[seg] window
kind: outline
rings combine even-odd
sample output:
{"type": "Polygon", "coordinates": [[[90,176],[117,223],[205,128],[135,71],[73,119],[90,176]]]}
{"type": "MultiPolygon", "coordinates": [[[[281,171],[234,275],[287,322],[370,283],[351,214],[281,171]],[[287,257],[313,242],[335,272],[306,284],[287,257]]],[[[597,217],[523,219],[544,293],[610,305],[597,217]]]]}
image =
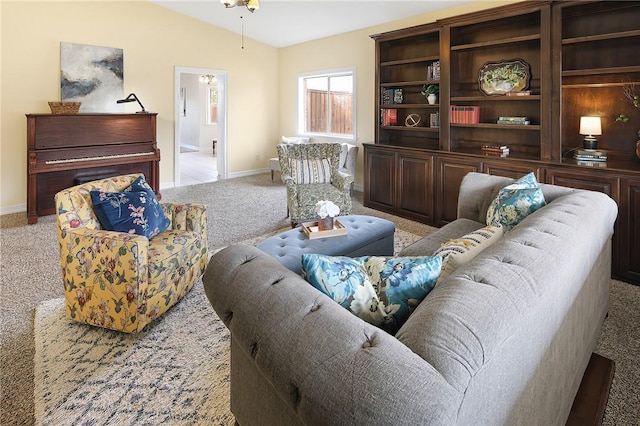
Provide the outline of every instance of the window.
{"type": "Polygon", "coordinates": [[[218,100],[217,85],[216,85],[206,87],[207,99],[206,106],[207,110],[206,115],[206,124],[210,125],[217,124],[217,104],[218,100]]]}
{"type": "Polygon", "coordinates": [[[355,113],[354,90],[355,73],[354,69],[321,72],[302,75],[298,77],[298,134],[325,135],[335,137],[350,138],[355,139],[355,113]]]}

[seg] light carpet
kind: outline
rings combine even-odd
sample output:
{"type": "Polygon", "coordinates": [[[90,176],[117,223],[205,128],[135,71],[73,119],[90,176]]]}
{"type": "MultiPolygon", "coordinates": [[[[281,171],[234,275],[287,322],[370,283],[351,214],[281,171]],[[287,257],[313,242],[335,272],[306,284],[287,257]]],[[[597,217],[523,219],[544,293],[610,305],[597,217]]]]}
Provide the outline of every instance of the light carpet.
{"type": "MultiPolygon", "coordinates": [[[[64,300],[59,298],[41,303],[36,309],[34,324],[35,346],[35,409],[36,425],[57,425],[98,424],[102,425],[199,424],[225,425],[234,423],[234,418],[229,409],[229,333],[210,306],[200,279],[185,298],[137,336],[93,327],[70,321],[65,314],[64,300]]],[[[417,240],[420,236],[396,229],[395,252],[417,240]]],[[[274,232],[244,242],[254,244],[275,233],[274,232]]]]}

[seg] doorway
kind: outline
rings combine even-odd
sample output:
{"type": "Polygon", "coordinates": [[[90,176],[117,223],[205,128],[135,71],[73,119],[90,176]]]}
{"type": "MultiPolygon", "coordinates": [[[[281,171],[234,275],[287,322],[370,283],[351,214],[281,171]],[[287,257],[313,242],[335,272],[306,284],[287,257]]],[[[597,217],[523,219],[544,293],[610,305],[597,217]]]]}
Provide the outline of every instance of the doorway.
{"type": "Polygon", "coordinates": [[[228,178],[227,163],[227,72],[223,70],[204,68],[185,67],[175,66],[174,83],[174,186],[182,186],[228,178]],[[214,104],[209,108],[213,98],[214,104]]]}

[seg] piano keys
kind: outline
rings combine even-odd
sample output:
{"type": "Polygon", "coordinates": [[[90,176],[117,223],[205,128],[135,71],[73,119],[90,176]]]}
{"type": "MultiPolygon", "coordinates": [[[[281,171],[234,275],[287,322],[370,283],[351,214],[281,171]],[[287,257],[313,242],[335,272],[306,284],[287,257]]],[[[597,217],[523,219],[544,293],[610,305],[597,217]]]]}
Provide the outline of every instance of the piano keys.
{"type": "Polygon", "coordinates": [[[156,113],[122,114],[85,114],[67,115],[27,114],[27,215],[29,224],[37,223],[37,217],[55,213],[54,195],[61,190],[91,180],[131,173],[143,173],[151,186],[159,196],[159,170],[160,152],[157,147],[156,134],[156,113]]]}

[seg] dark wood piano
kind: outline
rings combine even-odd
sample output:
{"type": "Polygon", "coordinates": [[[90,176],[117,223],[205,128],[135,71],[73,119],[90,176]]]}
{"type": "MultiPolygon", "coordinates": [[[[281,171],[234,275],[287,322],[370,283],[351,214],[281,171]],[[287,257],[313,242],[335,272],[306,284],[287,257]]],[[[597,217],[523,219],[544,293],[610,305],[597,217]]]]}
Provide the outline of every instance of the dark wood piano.
{"type": "Polygon", "coordinates": [[[104,114],[82,113],[65,115],[39,114],[27,114],[27,144],[28,150],[27,163],[27,215],[29,224],[37,223],[38,217],[55,213],[54,195],[61,190],[90,180],[130,173],[143,173],[154,191],[159,195],[159,168],[160,154],[156,140],[156,113],[118,114],[104,114]]]}

